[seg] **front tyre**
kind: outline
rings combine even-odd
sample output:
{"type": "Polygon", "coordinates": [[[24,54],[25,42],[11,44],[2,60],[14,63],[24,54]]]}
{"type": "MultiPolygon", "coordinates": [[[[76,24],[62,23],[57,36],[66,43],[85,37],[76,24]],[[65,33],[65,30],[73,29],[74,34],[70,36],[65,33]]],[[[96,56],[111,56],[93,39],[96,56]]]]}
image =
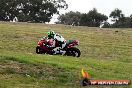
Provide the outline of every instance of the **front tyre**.
{"type": "Polygon", "coordinates": [[[37,46],[36,49],[36,53],[38,54],[42,54],[42,49],[41,51],[40,47],[37,46]]]}
{"type": "Polygon", "coordinates": [[[66,55],[70,56],[79,57],[80,57],[81,53],[79,49],[75,47],[70,47],[72,48],[67,49],[66,55]]]}

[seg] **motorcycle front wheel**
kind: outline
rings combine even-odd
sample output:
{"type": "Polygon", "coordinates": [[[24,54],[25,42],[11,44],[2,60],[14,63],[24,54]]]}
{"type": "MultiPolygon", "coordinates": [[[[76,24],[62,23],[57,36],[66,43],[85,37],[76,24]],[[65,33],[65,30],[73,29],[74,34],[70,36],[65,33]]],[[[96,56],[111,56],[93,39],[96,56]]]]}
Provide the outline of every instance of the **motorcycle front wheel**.
{"type": "Polygon", "coordinates": [[[39,49],[41,48],[37,46],[36,49],[36,53],[38,54],[42,54],[43,53],[41,49],[39,49]]]}

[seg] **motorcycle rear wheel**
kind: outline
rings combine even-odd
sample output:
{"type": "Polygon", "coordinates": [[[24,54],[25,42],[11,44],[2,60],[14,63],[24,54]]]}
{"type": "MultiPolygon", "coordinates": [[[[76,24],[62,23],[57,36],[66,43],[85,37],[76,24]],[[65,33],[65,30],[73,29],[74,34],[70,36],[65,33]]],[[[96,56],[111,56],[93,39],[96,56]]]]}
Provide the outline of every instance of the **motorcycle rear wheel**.
{"type": "Polygon", "coordinates": [[[72,48],[67,49],[66,55],[69,56],[80,57],[81,53],[79,49],[75,47],[70,47],[72,48]]]}

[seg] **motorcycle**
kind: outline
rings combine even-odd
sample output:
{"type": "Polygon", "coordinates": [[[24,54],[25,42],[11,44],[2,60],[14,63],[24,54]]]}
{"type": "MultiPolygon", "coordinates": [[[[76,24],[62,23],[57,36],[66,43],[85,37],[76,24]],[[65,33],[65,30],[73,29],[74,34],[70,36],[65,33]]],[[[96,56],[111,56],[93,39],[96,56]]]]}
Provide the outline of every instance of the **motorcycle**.
{"type": "MultiPolygon", "coordinates": [[[[80,57],[81,53],[79,49],[75,47],[72,46],[79,45],[79,41],[77,40],[69,40],[67,41],[66,42],[66,46],[62,49],[58,52],[60,53],[56,53],[60,55],[72,56],[76,57],[80,57]]],[[[47,45],[52,45],[53,43],[53,39],[49,39],[46,37],[42,37],[44,38],[41,38],[38,42],[36,49],[36,53],[39,54],[48,54],[53,55],[53,54],[52,50],[56,47],[48,47],[45,45],[49,44],[47,45]],[[51,42],[46,42],[49,41],[51,42]]],[[[60,43],[56,43],[56,46],[60,45],[58,44],[60,43]]]]}

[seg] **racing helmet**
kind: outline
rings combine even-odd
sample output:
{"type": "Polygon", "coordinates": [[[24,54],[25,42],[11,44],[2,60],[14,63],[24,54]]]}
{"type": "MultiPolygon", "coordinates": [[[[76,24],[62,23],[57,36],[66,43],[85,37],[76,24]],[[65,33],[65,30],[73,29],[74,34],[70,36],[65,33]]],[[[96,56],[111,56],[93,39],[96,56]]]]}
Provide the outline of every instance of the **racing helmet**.
{"type": "Polygon", "coordinates": [[[55,32],[53,31],[49,31],[48,34],[49,39],[50,38],[54,38],[54,36],[55,32]]]}

